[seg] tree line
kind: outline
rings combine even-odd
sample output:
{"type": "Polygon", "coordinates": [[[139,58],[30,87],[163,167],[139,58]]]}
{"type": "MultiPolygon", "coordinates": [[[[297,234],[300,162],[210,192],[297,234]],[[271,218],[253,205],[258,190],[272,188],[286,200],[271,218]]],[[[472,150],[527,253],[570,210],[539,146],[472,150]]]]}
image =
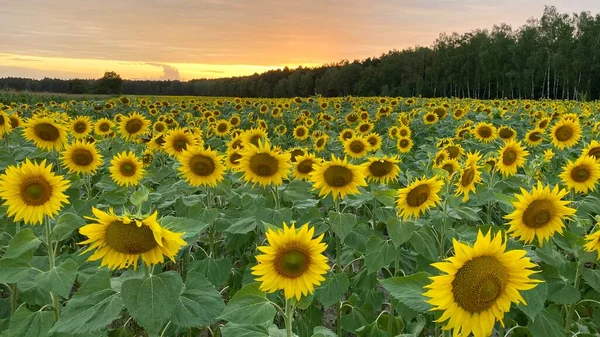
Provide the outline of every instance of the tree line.
{"type": "Polygon", "coordinates": [[[328,96],[384,96],[465,97],[483,99],[505,98],[600,99],[600,14],[585,12],[569,14],[559,13],[554,6],[545,6],[542,17],[529,19],[526,24],[516,29],[506,24],[495,25],[491,30],[479,29],[463,34],[440,34],[432,46],[393,50],[378,57],[351,61],[346,60],[314,68],[278,69],[248,76],[213,79],[197,79],[189,81],[122,80],[111,73],[98,80],[81,80],[0,78],[0,88],[46,92],[154,95],[180,95],[258,97],[286,97],[319,95],[328,96]]]}

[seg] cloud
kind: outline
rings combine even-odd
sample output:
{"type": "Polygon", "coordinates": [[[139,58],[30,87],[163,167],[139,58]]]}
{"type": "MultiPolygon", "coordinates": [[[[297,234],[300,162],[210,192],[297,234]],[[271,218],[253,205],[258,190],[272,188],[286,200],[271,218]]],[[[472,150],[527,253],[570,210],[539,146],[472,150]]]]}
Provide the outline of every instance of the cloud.
{"type": "Polygon", "coordinates": [[[181,79],[178,68],[173,67],[166,64],[154,63],[145,63],[152,66],[161,67],[163,68],[163,75],[157,79],[161,80],[181,80],[181,79]]]}

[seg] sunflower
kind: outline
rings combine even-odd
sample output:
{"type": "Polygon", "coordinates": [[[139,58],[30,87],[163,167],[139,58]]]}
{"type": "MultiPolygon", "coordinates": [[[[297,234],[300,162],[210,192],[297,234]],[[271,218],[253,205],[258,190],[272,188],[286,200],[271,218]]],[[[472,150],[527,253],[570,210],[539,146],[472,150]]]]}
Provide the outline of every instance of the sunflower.
{"type": "Polygon", "coordinates": [[[497,130],[492,124],[484,122],[480,122],[475,125],[473,130],[473,134],[477,140],[484,143],[488,143],[496,139],[497,135],[497,130]]]}
{"type": "Polygon", "coordinates": [[[255,146],[259,146],[259,141],[263,142],[268,139],[267,138],[267,132],[264,130],[260,128],[251,128],[243,133],[243,140],[245,144],[247,143],[255,146]]]}
{"type": "Polygon", "coordinates": [[[301,125],[294,127],[293,134],[295,140],[302,141],[308,139],[309,135],[309,132],[306,126],[302,125],[301,125]]]}
{"type": "Polygon", "coordinates": [[[356,127],[356,131],[361,134],[365,135],[367,134],[373,129],[374,125],[374,124],[368,121],[366,121],[361,123],[356,127]]]}
{"type": "Polygon", "coordinates": [[[260,289],[270,293],[283,289],[285,298],[290,299],[295,297],[299,301],[301,297],[314,293],[315,286],[319,286],[326,279],[322,276],[329,272],[328,258],[323,254],[328,245],[322,242],[323,234],[313,240],[314,227],[309,228],[307,223],[298,229],[292,224],[289,228],[284,221],[282,230],[275,231],[270,228],[266,234],[269,245],[257,247],[264,254],[256,255],[257,265],[252,268],[252,274],[257,276],[256,281],[261,282],[260,289]]]}
{"type": "Polygon", "coordinates": [[[301,147],[295,147],[288,151],[290,154],[290,160],[292,163],[296,162],[296,158],[300,156],[305,155],[307,152],[305,148],[301,147]]]}
{"type": "Polygon", "coordinates": [[[569,161],[563,168],[563,172],[559,176],[568,189],[574,189],[576,193],[587,193],[595,190],[595,186],[598,182],[600,178],[600,163],[596,161],[594,157],[586,156],[582,156],[573,162],[569,161]]]}
{"type": "Polygon", "coordinates": [[[346,159],[337,158],[332,155],[330,161],[324,161],[313,166],[313,172],[311,172],[310,181],[313,182],[313,188],[319,191],[319,196],[326,196],[331,193],[334,199],[338,198],[342,199],[349,194],[359,194],[358,186],[367,186],[364,174],[364,170],[359,166],[348,163],[346,159]]]}
{"type": "Polygon", "coordinates": [[[451,143],[444,146],[442,149],[444,151],[448,154],[448,158],[451,159],[456,159],[458,160],[464,155],[465,151],[462,147],[458,144],[451,143]]]}
{"type": "Polygon", "coordinates": [[[552,149],[546,149],[543,154],[544,154],[544,160],[545,162],[549,162],[554,158],[555,154],[552,149]]]}
{"type": "Polygon", "coordinates": [[[201,146],[198,142],[196,138],[190,133],[182,129],[174,129],[165,135],[163,147],[164,151],[168,154],[174,157],[177,157],[182,154],[183,151],[190,147],[201,146]]]}
{"type": "Polygon", "coordinates": [[[399,137],[397,140],[396,144],[397,148],[400,153],[407,153],[411,151],[413,144],[413,140],[409,137],[399,137]]]}
{"type": "Polygon", "coordinates": [[[222,157],[218,155],[216,151],[209,149],[211,148],[205,149],[201,147],[192,147],[183,151],[178,159],[181,164],[179,170],[188,184],[192,186],[206,186],[215,187],[223,178],[225,167],[222,162],[223,161],[222,157]]]}
{"type": "Polygon", "coordinates": [[[584,246],[584,249],[589,252],[593,252],[596,251],[598,255],[598,259],[600,260],[600,230],[598,230],[594,232],[589,234],[584,237],[585,241],[587,241],[584,246]]]}
{"type": "Polygon", "coordinates": [[[594,158],[596,160],[600,161],[600,142],[596,141],[597,140],[592,140],[585,149],[584,147],[583,151],[582,156],[590,156],[594,158]]]}
{"type": "Polygon", "coordinates": [[[165,255],[172,261],[177,253],[186,243],[182,238],[183,233],[174,232],[162,227],[157,220],[157,212],[145,217],[119,216],[111,210],[107,213],[93,207],[92,211],[95,217],[84,217],[94,222],[80,228],[79,233],[89,238],[79,244],[91,244],[83,253],[96,250],[88,259],[88,261],[96,261],[102,259],[101,266],[106,266],[110,269],[128,268],[132,264],[136,269],[140,257],[147,266],[164,262],[165,255]]]}
{"type": "Polygon", "coordinates": [[[98,151],[94,144],[79,139],[72,144],[66,146],[65,149],[61,154],[61,160],[64,166],[72,173],[94,174],[103,163],[102,156],[98,151]]]}
{"type": "Polygon", "coordinates": [[[248,182],[262,186],[275,185],[281,185],[284,178],[287,178],[291,163],[290,161],[291,157],[289,153],[282,152],[276,147],[272,148],[268,141],[260,141],[258,146],[249,145],[243,149],[242,156],[240,160],[240,170],[244,172],[243,178],[248,182]]]}
{"type": "Polygon", "coordinates": [[[552,144],[556,147],[560,149],[569,148],[573,146],[578,142],[581,137],[581,128],[578,122],[566,119],[562,119],[553,126],[551,130],[552,144]]]}
{"type": "Polygon", "coordinates": [[[537,266],[526,257],[527,251],[523,250],[506,250],[506,242],[502,242],[502,235],[498,234],[492,237],[489,232],[484,235],[479,231],[473,248],[454,239],[453,244],[455,255],[442,261],[431,265],[446,274],[430,277],[433,282],[425,286],[427,290],[423,295],[430,298],[427,302],[434,306],[431,310],[444,312],[436,322],[448,321],[442,330],[449,330],[454,329],[453,336],[466,337],[472,333],[474,337],[484,337],[491,336],[496,320],[503,326],[504,314],[510,310],[511,303],[526,303],[519,291],[534,289],[540,281],[528,278],[536,272],[531,269],[537,266]]]}
{"type": "Polygon", "coordinates": [[[530,146],[534,147],[538,145],[542,142],[544,138],[543,137],[544,131],[539,129],[535,129],[528,132],[527,133],[525,137],[525,143],[530,146]]]}
{"type": "Polygon", "coordinates": [[[347,140],[343,143],[344,149],[345,154],[353,158],[360,158],[364,157],[367,153],[369,149],[370,145],[364,137],[360,136],[356,136],[347,140]]]}
{"type": "Polygon", "coordinates": [[[30,141],[33,141],[38,148],[45,150],[61,150],[67,142],[67,132],[65,127],[57,123],[52,119],[48,117],[33,117],[25,123],[23,133],[24,138],[30,141]]]}
{"type": "Polygon", "coordinates": [[[96,135],[103,136],[107,135],[112,132],[113,122],[107,118],[99,118],[94,124],[94,131],[96,135]]]}
{"type": "Polygon", "coordinates": [[[160,121],[156,121],[152,126],[152,131],[159,134],[164,132],[166,131],[168,127],[167,126],[164,122],[160,121]]]}
{"type": "Polygon", "coordinates": [[[399,131],[399,127],[397,126],[392,126],[388,131],[388,136],[390,139],[394,139],[398,137],[399,131]]]}
{"type": "Polygon", "coordinates": [[[313,147],[316,152],[320,152],[324,150],[327,144],[328,137],[326,134],[315,139],[314,145],[313,147]]]}
{"type": "Polygon", "coordinates": [[[350,129],[343,129],[339,134],[339,139],[341,143],[343,143],[347,140],[352,138],[356,136],[356,132],[354,130],[350,129]]]}
{"type": "Polygon", "coordinates": [[[10,127],[11,125],[12,129],[15,129],[21,126],[23,122],[19,115],[16,113],[12,113],[12,114],[8,116],[10,123],[10,127]]]}
{"type": "Polygon", "coordinates": [[[154,157],[154,152],[151,150],[146,149],[142,155],[141,159],[143,164],[143,168],[147,168],[148,167],[152,164],[154,157]]]}
{"type": "Polygon", "coordinates": [[[380,135],[374,132],[371,132],[373,133],[369,133],[366,137],[366,141],[369,143],[370,147],[369,150],[372,151],[376,151],[380,148],[381,148],[382,143],[382,139],[380,135]]]}
{"type": "Polygon", "coordinates": [[[451,176],[456,172],[460,170],[460,166],[457,159],[446,159],[440,163],[438,167],[448,172],[448,175],[451,176]]]}
{"type": "Polygon", "coordinates": [[[132,152],[125,152],[125,151],[118,154],[111,160],[109,169],[112,180],[120,186],[131,186],[139,184],[145,172],[143,168],[143,164],[139,158],[132,152]]]}
{"type": "Polygon", "coordinates": [[[534,185],[531,193],[521,188],[521,195],[516,195],[517,201],[513,202],[515,210],[510,214],[506,215],[505,218],[510,220],[508,233],[529,244],[537,237],[540,246],[557,232],[562,233],[564,225],[563,220],[568,217],[575,214],[575,209],[568,207],[569,201],[561,200],[567,193],[567,191],[556,186],[551,190],[549,186],[544,187],[539,180],[536,188],[534,185]]]}
{"type": "Polygon", "coordinates": [[[369,158],[367,162],[362,165],[367,178],[369,181],[373,181],[378,183],[387,184],[390,182],[396,181],[401,168],[397,165],[400,160],[396,157],[385,156],[380,158],[378,157],[373,157],[369,158]]]}
{"type": "Polygon", "coordinates": [[[230,123],[226,120],[221,120],[216,123],[216,124],[214,128],[215,134],[220,137],[224,137],[228,135],[231,129],[231,127],[230,123]]]}
{"type": "Polygon", "coordinates": [[[507,126],[501,126],[498,130],[498,136],[505,142],[516,138],[518,136],[517,135],[516,131],[512,128],[507,126]]]}
{"type": "Polygon", "coordinates": [[[548,127],[551,120],[551,118],[549,117],[545,117],[547,118],[544,118],[537,123],[537,128],[543,130],[547,128],[548,127]]]}
{"type": "Polygon", "coordinates": [[[516,174],[518,167],[523,167],[526,161],[526,157],[530,154],[521,146],[521,142],[516,142],[515,140],[511,140],[506,142],[504,146],[500,148],[498,156],[500,160],[497,162],[497,167],[504,177],[512,176],[516,174]]]}
{"type": "Polygon", "coordinates": [[[411,137],[412,133],[410,127],[403,125],[399,127],[398,126],[398,130],[397,137],[411,137]]]}
{"type": "Polygon", "coordinates": [[[84,116],[80,116],[72,121],[70,125],[70,129],[71,133],[75,139],[80,139],[84,138],[91,133],[92,129],[92,123],[89,118],[90,117],[84,116]]]}
{"type": "Polygon", "coordinates": [[[150,121],[136,111],[128,116],[120,119],[119,126],[119,130],[122,138],[128,140],[133,140],[138,136],[145,133],[150,125],[150,121]]]}
{"type": "Polygon", "coordinates": [[[460,170],[460,177],[456,184],[456,189],[455,196],[460,196],[462,193],[463,197],[462,202],[465,202],[469,200],[469,193],[471,192],[475,193],[477,184],[481,183],[482,179],[480,170],[481,166],[478,165],[478,160],[476,159],[471,161],[467,160],[464,167],[460,170]]]}
{"type": "Polygon", "coordinates": [[[438,180],[437,176],[428,179],[425,177],[418,179],[408,186],[399,190],[397,202],[398,214],[404,219],[417,218],[429,208],[440,203],[441,199],[438,194],[444,184],[443,180],[438,180]]]}
{"type": "Polygon", "coordinates": [[[322,159],[317,157],[313,154],[307,153],[308,154],[301,155],[296,157],[296,161],[293,166],[292,175],[295,179],[304,180],[309,180],[310,176],[310,173],[314,171],[314,166],[322,163],[322,159]]]}
{"type": "Polygon", "coordinates": [[[432,112],[429,112],[423,115],[423,122],[427,125],[432,125],[438,122],[439,120],[439,116],[436,114],[432,112]]]}
{"type": "Polygon", "coordinates": [[[243,150],[239,149],[235,149],[229,148],[228,149],[226,153],[226,164],[227,168],[231,171],[235,171],[239,170],[240,166],[240,160],[242,156],[241,151],[243,150]]]}
{"type": "Polygon", "coordinates": [[[165,136],[164,134],[160,134],[155,136],[146,144],[147,148],[153,151],[163,151],[163,146],[165,143],[165,136]]]}
{"type": "Polygon", "coordinates": [[[42,223],[44,215],[48,216],[52,218],[61,210],[63,204],[69,204],[68,197],[64,193],[70,185],[70,182],[59,175],[55,175],[52,171],[52,164],[47,165],[45,160],[38,164],[31,162],[28,158],[24,163],[22,162],[16,166],[9,166],[4,174],[0,176],[0,198],[5,200],[3,205],[7,207],[6,212],[8,216],[14,216],[14,221],[22,220],[27,224],[38,224],[42,223]]]}
{"type": "Polygon", "coordinates": [[[0,139],[2,139],[2,138],[5,133],[9,133],[12,129],[13,128],[11,122],[8,115],[5,114],[4,111],[0,110],[0,139]]]}

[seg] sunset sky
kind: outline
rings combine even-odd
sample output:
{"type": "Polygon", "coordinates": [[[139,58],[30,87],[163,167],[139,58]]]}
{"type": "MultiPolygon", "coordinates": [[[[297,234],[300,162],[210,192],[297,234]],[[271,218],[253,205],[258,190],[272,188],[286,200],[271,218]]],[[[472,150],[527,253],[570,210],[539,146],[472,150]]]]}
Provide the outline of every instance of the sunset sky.
{"type": "MultiPolygon", "coordinates": [[[[248,75],[276,68],[319,65],[346,59],[361,59],[379,55],[391,49],[401,49],[418,45],[430,46],[441,32],[464,32],[478,28],[491,28],[494,24],[506,22],[515,28],[525,23],[528,18],[541,16],[544,4],[550,2],[534,0],[428,0],[320,0],[298,1],[272,0],[104,0],[100,1],[76,0],[0,0],[0,76],[80,78],[99,78],[106,70],[114,70],[126,79],[192,79],[248,75]]],[[[552,4],[561,12],[600,11],[600,0],[554,0],[552,4]]]]}

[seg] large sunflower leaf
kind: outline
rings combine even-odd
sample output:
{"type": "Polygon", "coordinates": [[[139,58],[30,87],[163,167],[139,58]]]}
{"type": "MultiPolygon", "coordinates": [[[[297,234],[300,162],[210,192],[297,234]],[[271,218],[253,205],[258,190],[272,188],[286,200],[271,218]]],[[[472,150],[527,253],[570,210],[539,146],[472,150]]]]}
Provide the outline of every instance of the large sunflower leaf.
{"type": "Polygon", "coordinates": [[[427,312],[432,306],[424,301],[428,300],[423,294],[425,291],[424,286],[430,283],[429,274],[425,272],[421,272],[407,276],[390,278],[379,281],[385,289],[390,293],[390,295],[403,304],[414,310],[421,312],[427,312]]]}

